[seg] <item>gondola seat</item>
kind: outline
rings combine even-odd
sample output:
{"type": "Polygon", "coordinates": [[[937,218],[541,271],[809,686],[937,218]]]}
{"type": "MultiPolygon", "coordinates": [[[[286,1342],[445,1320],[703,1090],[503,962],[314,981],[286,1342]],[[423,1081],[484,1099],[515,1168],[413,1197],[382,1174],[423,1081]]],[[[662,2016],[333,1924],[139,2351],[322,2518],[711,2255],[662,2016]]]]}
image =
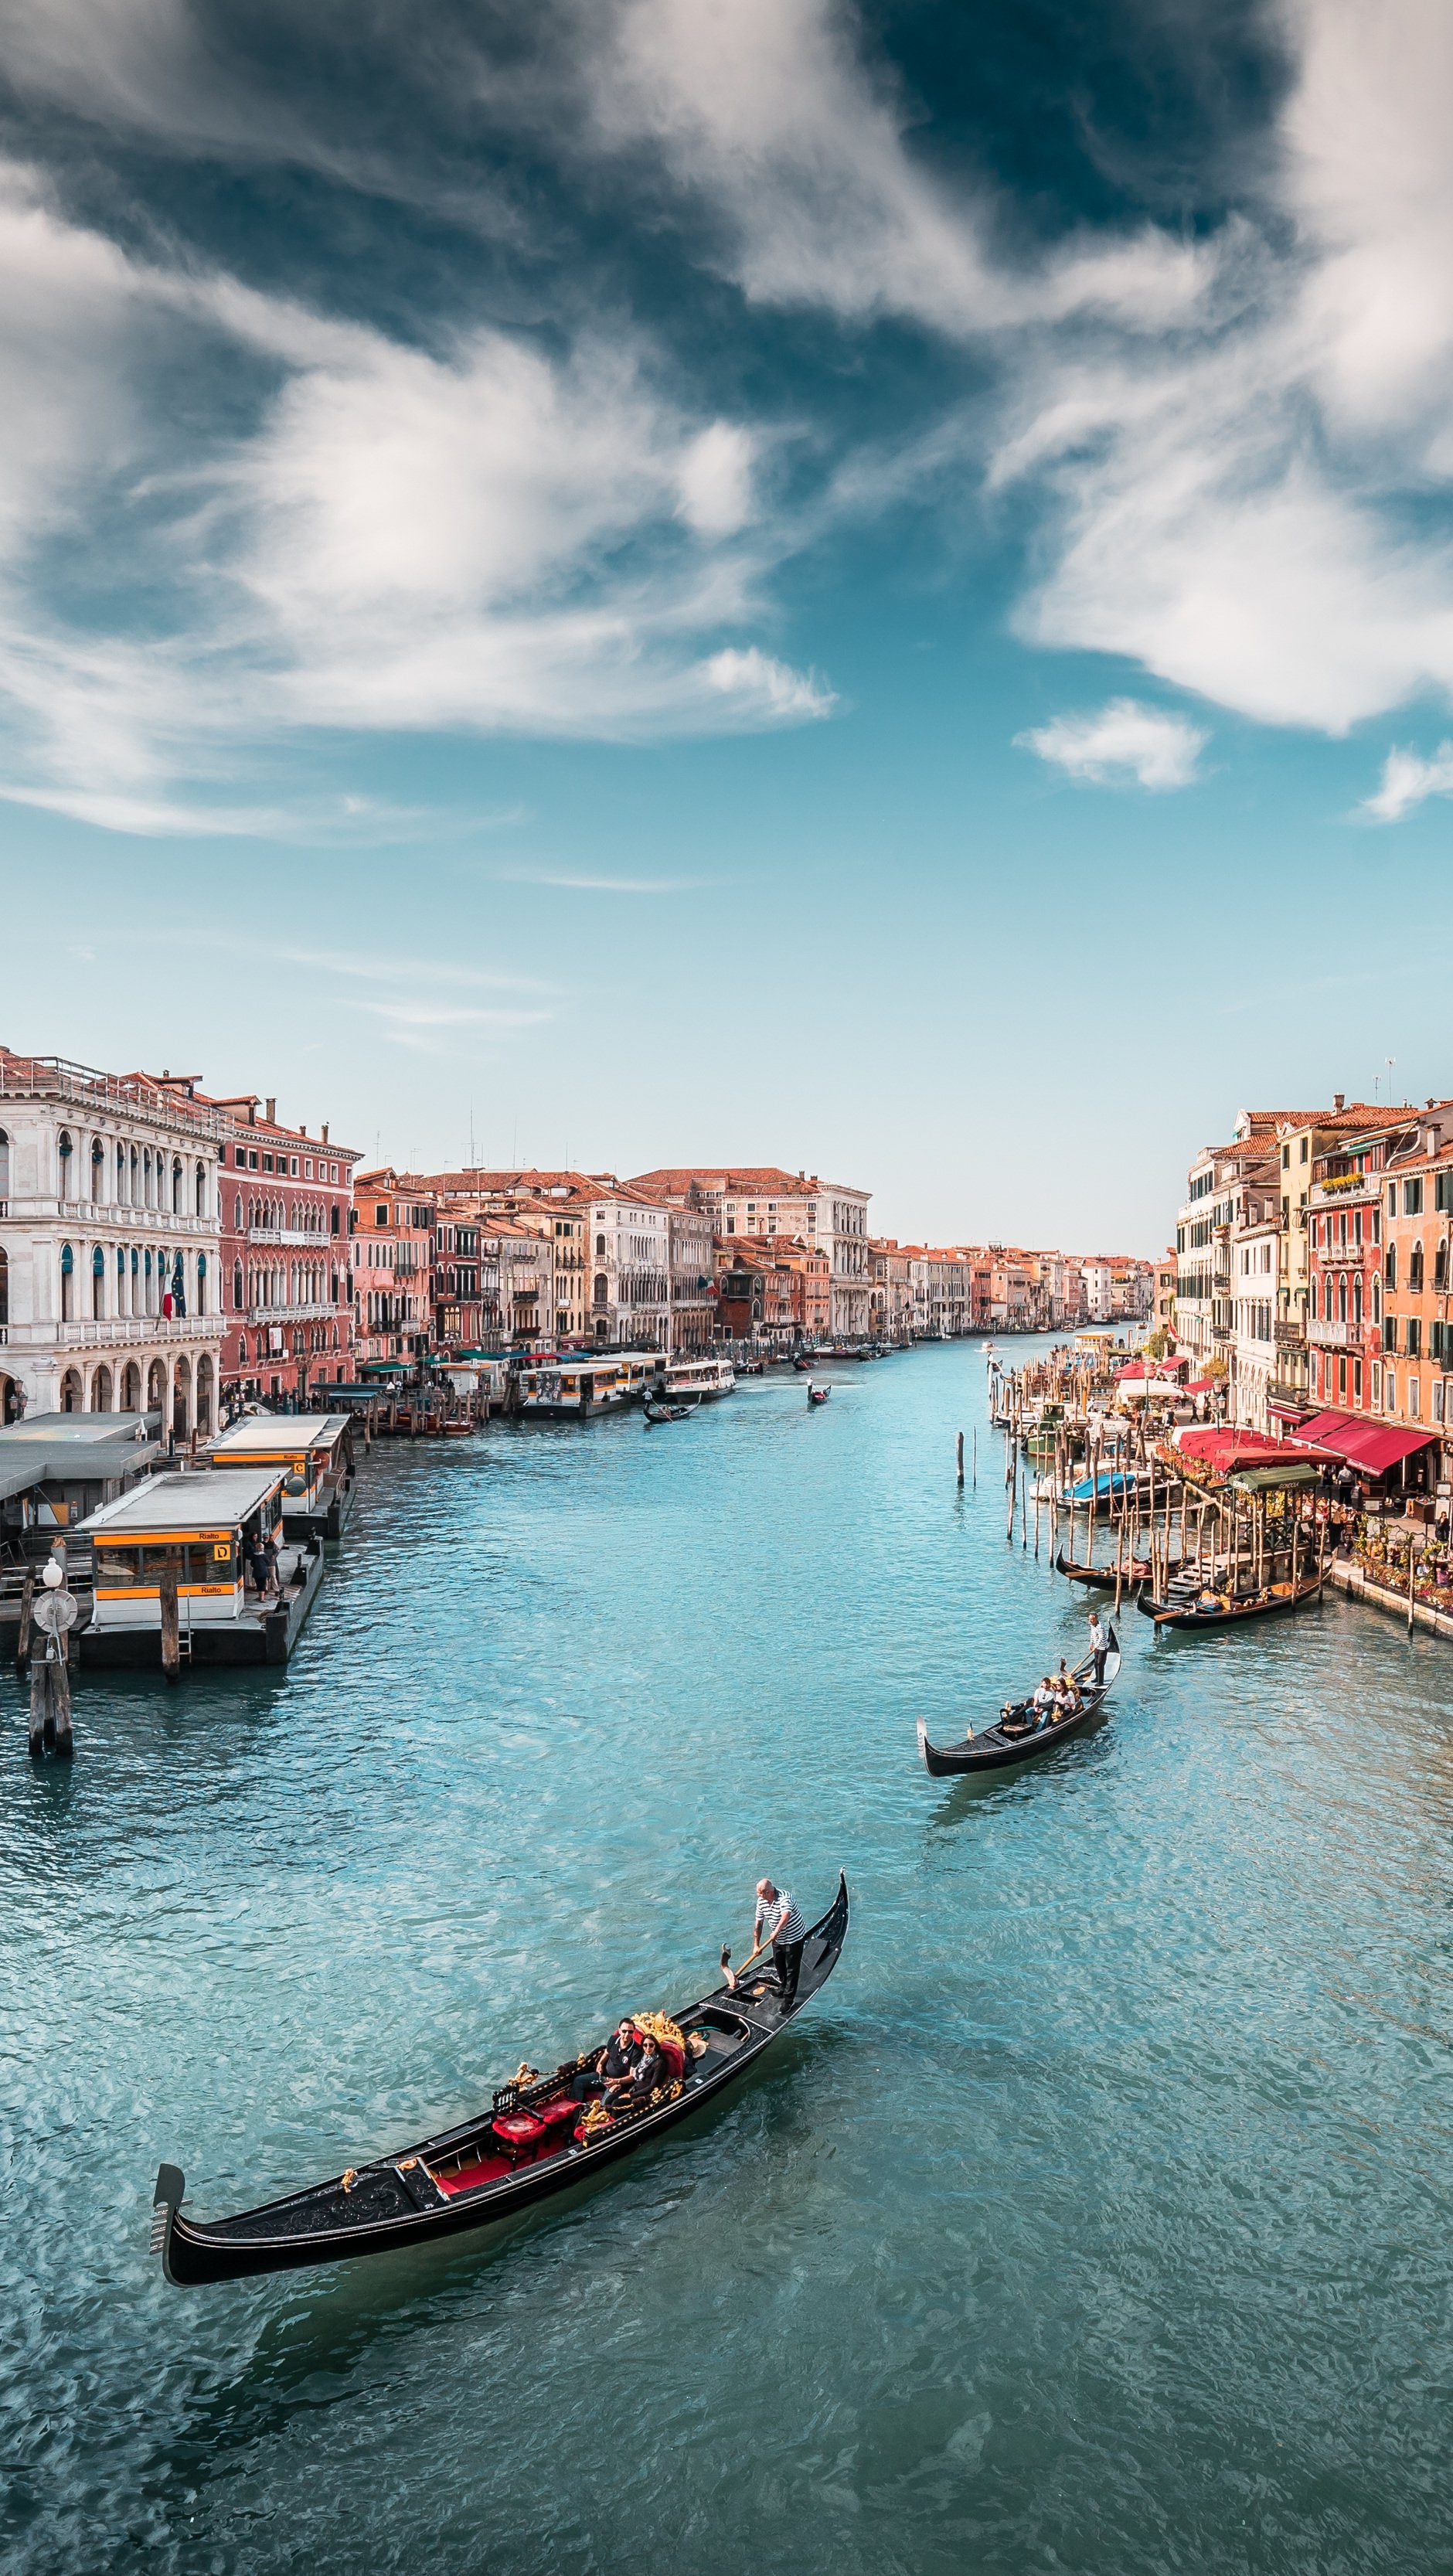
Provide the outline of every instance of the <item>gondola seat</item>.
{"type": "Polygon", "coordinates": [[[578,2119],[579,2106],[572,2097],[562,2101],[545,2104],[537,2111],[520,2108],[497,2115],[491,2122],[491,2133],[499,2152],[517,2163],[527,2161],[537,2154],[552,2152],[560,2142],[553,2133],[578,2119]]]}

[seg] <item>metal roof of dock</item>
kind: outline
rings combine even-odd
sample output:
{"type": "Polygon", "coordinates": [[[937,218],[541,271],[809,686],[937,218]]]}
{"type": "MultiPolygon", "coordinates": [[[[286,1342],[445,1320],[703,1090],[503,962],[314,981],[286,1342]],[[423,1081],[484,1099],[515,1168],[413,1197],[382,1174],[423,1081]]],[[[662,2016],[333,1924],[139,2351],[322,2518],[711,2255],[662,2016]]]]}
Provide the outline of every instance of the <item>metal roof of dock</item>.
{"type": "Polygon", "coordinates": [[[161,1444],[144,1413],[48,1413],[37,1414],[0,1429],[0,1500],[8,1499],[41,1483],[103,1481],[137,1471],[159,1450],[161,1444]]]}
{"type": "Polygon", "coordinates": [[[77,1525],[76,1535],[102,1534],[113,1537],[238,1525],[280,1489],[283,1480],[278,1471],[256,1468],[249,1470],[218,1470],[169,1474],[150,1479],[131,1492],[106,1505],[77,1525]]]}
{"type": "Polygon", "coordinates": [[[272,1456],[331,1446],[351,1425],[351,1417],[346,1413],[285,1416],[249,1416],[214,1437],[207,1446],[212,1459],[237,1459],[250,1454],[272,1456]]]}

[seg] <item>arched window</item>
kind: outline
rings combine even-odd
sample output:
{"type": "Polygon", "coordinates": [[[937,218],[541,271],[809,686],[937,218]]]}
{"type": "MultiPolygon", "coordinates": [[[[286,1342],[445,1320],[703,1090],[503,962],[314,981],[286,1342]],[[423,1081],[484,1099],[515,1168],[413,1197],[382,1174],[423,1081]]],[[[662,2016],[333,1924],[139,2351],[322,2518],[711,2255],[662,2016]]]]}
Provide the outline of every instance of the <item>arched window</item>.
{"type": "Polygon", "coordinates": [[[93,1137],[91,1151],[91,1199],[94,1204],[100,1202],[104,1196],[103,1178],[105,1159],[105,1150],[100,1137],[93,1137]]]}
{"type": "Polygon", "coordinates": [[[238,1347],[238,1358],[240,1366],[245,1367],[248,1359],[248,1349],[246,1332],[239,1334],[238,1347]]]}
{"type": "Polygon", "coordinates": [[[1424,1258],[1422,1242],[1418,1240],[1413,1245],[1409,1256],[1408,1289],[1410,1293],[1421,1293],[1424,1283],[1424,1258]]]}
{"type": "Polygon", "coordinates": [[[118,1246],[116,1253],[116,1270],[117,1274],[116,1297],[116,1313],[120,1315],[126,1312],[125,1284],[126,1280],[126,1256],[124,1248],[118,1246]]]}
{"type": "Polygon", "coordinates": [[[73,1285],[74,1259],[71,1245],[65,1242],[61,1249],[61,1321],[73,1320],[73,1285]]]}
{"type": "Polygon", "coordinates": [[[240,1193],[234,1197],[234,1209],[233,1213],[234,1231],[240,1233],[243,1229],[243,1203],[240,1193]]]}
{"type": "Polygon", "coordinates": [[[1386,1287],[1395,1293],[1397,1286],[1397,1252],[1395,1243],[1389,1245],[1386,1250],[1384,1279],[1386,1287]]]}
{"type": "Polygon", "coordinates": [[[174,1156],[172,1164],[171,1187],[171,1213],[179,1215],[183,1212],[184,1171],[180,1157],[174,1156]]]}
{"type": "Polygon", "coordinates": [[[116,1174],[115,1197],[117,1203],[124,1203],[126,1196],[126,1148],[118,1141],[115,1151],[116,1174]]]}
{"type": "Polygon", "coordinates": [[[137,1204],[140,1163],[137,1147],[133,1144],[130,1148],[129,1157],[129,1201],[133,1204],[137,1204]]]}
{"type": "Polygon", "coordinates": [[[195,1214],[201,1218],[207,1214],[206,1198],[207,1180],[205,1164],[200,1159],[195,1166],[195,1214]]]}
{"type": "Polygon", "coordinates": [[[243,1308],[243,1271],[240,1261],[235,1261],[233,1273],[233,1297],[234,1309],[240,1312],[243,1308]]]}
{"type": "Polygon", "coordinates": [[[105,1312],[105,1262],[103,1248],[98,1245],[93,1248],[91,1268],[92,1274],[92,1319],[103,1319],[105,1312]]]}
{"type": "Polygon", "coordinates": [[[200,1315],[206,1313],[207,1262],[205,1254],[198,1254],[197,1259],[197,1287],[195,1312],[200,1315]]]}
{"type": "Polygon", "coordinates": [[[605,1274],[597,1274],[594,1281],[594,1291],[593,1302],[598,1306],[605,1306],[608,1301],[608,1280],[605,1274]]]}
{"type": "Polygon", "coordinates": [[[8,1257],[4,1248],[0,1246],[0,1327],[8,1326],[8,1257]]]}
{"type": "Polygon", "coordinates": [[[597,1257],[604,1257],[606,1252],[606,1236],[602,1233],[597,1233],[595,1250],[597,1257]]]}
{"type": "Polygon", "coordinates": [[[58,1141],[60,1176],[60,1194],[63,1201],[69,1199],[72,1187],[74,1162],[73,1141],[68,1131],[61,1129],[58,1141]]]}

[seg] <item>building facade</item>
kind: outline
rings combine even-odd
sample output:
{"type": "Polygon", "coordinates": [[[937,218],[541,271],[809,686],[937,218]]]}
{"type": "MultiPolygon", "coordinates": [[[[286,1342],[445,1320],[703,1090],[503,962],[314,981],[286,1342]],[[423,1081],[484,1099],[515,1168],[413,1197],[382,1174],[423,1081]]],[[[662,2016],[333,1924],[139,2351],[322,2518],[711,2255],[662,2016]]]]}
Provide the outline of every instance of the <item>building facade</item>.
{"type": "Polygon", "coordinates": [[[833,1338],[856,1341],[868,1338],[870,1310],[867,1215],[871,1194],[852,1185],[822,1181],[819,1176],[767,1166],[721,1167],[661,1167],[624,1185],[645,1190],[671,1204],[700,1209],[711,1218],[714,1234],[728,1245],[738,1237],[796,1236],[827,1255],[831,1288],[830,1330],[833,1338]]]}
{"type": "Polygon", "coordinates": [[[158,1415],[163,1433],[183,1438],[216,1425],[220,1366],[218,1163],[224,1122],[167,1078],[111,1074],[60,1059],[0,1052],[0,1420],[44,1412],[132,1412],[158,1415]]]}
{"type": "Polygon", "coordinates": [[[356,1366],[349,1247],[356,1151],[331,1143],[326,1124],[317,1138],[278,1123],[275,1099],[237,1095],[207,1101],[226,1124],[219,1151],[220,1287],[223,1322],[222,1373],[224,1399],[306,1403],[309,1388],[351,1381],[356,1366]]]}
{"type": "Polygon", "coordinates": [[[414,1365],[429,1355],[432,1329],[436,1212],[432,1190],[419,1176],[383,1167],[353,1174],[350,1271],[357,1366],[368,1367],[391,1361],[414,1365]]]}

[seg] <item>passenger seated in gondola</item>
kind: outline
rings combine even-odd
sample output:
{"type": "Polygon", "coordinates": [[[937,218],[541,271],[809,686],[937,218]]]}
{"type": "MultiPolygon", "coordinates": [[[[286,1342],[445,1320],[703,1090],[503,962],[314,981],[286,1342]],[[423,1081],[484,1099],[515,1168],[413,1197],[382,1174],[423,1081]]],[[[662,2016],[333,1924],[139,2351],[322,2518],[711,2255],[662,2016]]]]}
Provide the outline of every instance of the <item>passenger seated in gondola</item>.
{"type": "Polygon", "coordinates": [[[627,2019],[621,2022],[604,2048],[597,2052],[592,2062],[573,2079],[571,2090],[578,2102],[602,2098],[608,2103],[621,2099],[632,2081],[645,2044],[631,2021],[627,2019]]]}
{"type": "Polygon", "coordinates": [[[1034,1693],[1031,1704],[1037,1725],[1045,1723],[1053,1709],[1057,1698],[1056,1688],[1049,1676],[1044,1676],[1039,1686],[1034,1693]]]}

